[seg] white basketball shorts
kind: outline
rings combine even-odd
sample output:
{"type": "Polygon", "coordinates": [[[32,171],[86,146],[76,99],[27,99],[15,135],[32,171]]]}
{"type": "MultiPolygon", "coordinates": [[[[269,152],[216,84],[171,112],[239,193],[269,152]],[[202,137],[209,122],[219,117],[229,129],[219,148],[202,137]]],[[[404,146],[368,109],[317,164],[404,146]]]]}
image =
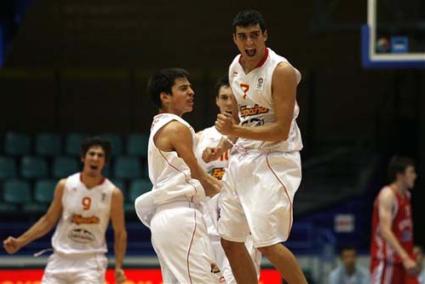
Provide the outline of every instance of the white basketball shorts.
{"type": "Polygon", "coordinates": [[[223,178],[223,187],[219,201],[220,211],[218,226],[221,237],[229,241],[244,242],[251,232],[254,247],[263,247],[286,241],[290,232],[293,220],[293,199],[301,181],[301,161],[299,152],[272,152],[268,153],[257,151],[249,151],[245,153],[235,153],[231,156],[228,168],[223,178]]]}

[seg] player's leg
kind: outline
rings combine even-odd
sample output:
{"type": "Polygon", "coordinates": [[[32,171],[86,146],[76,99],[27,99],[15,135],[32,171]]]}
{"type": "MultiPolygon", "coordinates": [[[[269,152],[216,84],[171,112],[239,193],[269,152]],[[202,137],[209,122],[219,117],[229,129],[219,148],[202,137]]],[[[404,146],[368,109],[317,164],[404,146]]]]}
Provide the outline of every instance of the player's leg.
{"type": "Polygon", "coordinates": [[[245,166],[246,170],[256,173],[250,178],[245,178],[240,181],[238,188],[247,189],[244,193],[239,195],[253,239],[254,244],[270,261],[282,274],[290,283],[307,283],[301,269],[298,264],[294,255],[280,243],[286,241],[289,235],[293,221],[292,212],[292,202],[301,180],[301,167],[298,153],[271,153],[259,156],[245,166]]]}
{"type": "Polygon", "coordinates": [[[254,265],[245,245],[245,241],[249,233],[248,225],[238,197],[234,189],[234,184],[233,180],[234,170],[239,167],[235,164],[238,161],[233,156],[228,169],[223,179],[223,188],[221,193],[219,202],[220,212],[218,226],[221,237],[222,238],[221,243],[228,259],[234,276],[238,283],[257,283],[257,277],[254,265]]]}
{"type": "Polygon", "coordinates": [[[233,274],[236,279],[237,283],[258,283],[257,278],[256,270],[244,242],[238,242],[226,240],[222,238],[221,243],[231,266],[233,274]]]}
{"type": "Polygon", "coordinates": [[[289,250],[282,244],[278,243],[270,246],[258,248],[261,252],[274,266],[282,275],[285,280],[289,283],[307,283],[303,273],[295,257],[290,250],[289,250]]]}

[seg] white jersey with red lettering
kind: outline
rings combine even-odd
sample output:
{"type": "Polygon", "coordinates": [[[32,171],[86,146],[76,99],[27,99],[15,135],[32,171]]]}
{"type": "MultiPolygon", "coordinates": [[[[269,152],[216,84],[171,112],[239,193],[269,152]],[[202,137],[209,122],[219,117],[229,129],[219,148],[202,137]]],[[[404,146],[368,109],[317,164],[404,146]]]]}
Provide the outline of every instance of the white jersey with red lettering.
{"type": "MultiPolygon", "coordinates": [[[[295,103],[291,124],[288,134],[288,139],[275,142],[239,138],[232,151],[228,168],[222,182],[223,186],[220,196],[220,217],[218,223],[218,227],[221,237],[227,240],[238,242],[245,242],[248,237],[252,237],[255,248],[264,247],[286,241],[289,236],[293,221],[293,199],[301,181],[301,161],[299,151],[303,148],[300,131],[296,122],[299,110],[298,105],[295,103]]],[[[277,66],[282,63],[289,64],[285,58],[278,55],[267,48],[264,57],[255,69],[246,74],[240,62],[240,55],[236,56],[229,68],[229,81],[238,104],[241,124],[247,127],[258,127],[272,123],[276,121],[275,111],[273,107],[272,92],[272,82],[273,74],[277,66]]],[[[297,76],[298,83],[301,78],[299,71],[292,67],[297,76]]]]}
{"type": "MultiPolygon", "coordinates": [[[[246,75],[240,63],[240,55],[236,56],[229,68],[229,81],[235,97],[238,103],[240,120],[241,125],[248,126],[260,126],[277,121],[272,104],[272,79],[273,73],[277,65],[281,63],[289,63],[286,58],[278,55],[270,49],[266,48],[265,56],[259,66],[246,75]]],[[[303,147],[300,130],[297,125],[296,119],[299,113],[299,106],[295,103],[291,126],[287,140],[276,142],[264,141],[239,138],[237,144],[245,148],[261,149],[286,152],[296,151],[300,151],[303,147]]],[[[301,79],[301,73],[293,66],[296,73],[298,84],[301,79]]]]}
{"type": "Polygon", "coordinates": [[[63,209],[62,214],[52,239],[52,245],[56,253],[71,255],[103,254],[107,252],[107,248],[105,240],[105,233],[110,220],[111,202],[112,195],[115,185],[105,178],[104,178],[100,184],[92,188],[88,189],[81,180],[81,174],[77,173],[68,177],[65,183],[62,199],[62,205],[63,209]]]}

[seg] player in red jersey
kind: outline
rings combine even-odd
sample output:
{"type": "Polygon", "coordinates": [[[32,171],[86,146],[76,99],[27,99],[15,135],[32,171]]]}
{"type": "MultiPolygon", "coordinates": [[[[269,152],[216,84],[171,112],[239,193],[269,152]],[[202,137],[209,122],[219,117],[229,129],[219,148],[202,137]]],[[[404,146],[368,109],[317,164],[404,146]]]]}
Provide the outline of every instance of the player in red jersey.
{"type": "Polygon", "coordinates": [[[411,159],[404,157],[394,157],[390,162],[388,170],[391,183],[381,189],[374,203],[372,219],[371,250],[371,284],[406,284],[410,275],[414,275],[418,273],[418,266],[413,257],[413,226],[411,208],[410,194],[409,190],[413,188],[417,175],[416,175],[414,163],[411,159]]]}

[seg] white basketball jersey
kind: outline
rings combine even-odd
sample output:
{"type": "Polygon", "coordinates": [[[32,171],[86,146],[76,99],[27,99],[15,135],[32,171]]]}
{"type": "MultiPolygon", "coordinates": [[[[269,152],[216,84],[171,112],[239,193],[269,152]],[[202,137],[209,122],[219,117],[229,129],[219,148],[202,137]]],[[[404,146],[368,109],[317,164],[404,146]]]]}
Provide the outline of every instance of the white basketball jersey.
{"type": "MultiPolygon", "coordinates": [[[[270,49],[266,48],[265,60],[262,64],[247,74],[246,75],[240,63],[240,55],[236,56],[229,68],[229,79],[230,85],[238,103],[241,125],[254,127],[264,125],[276,121],[275,115],[272,102],[272,75],[277,65],[282,62],[289,63],[285,58],[278,55],[270,49]]],[[[290,151],[300,151],[303,146],[300,131],[297,125],[296,119],[299,113],[299,108],[297,102],[295,104],[291,126],[287,140],[275,142],[254,140],[239,138],[237,144],[246,148],[263,149],[268,150],[289,152],[290,151]]],[[[298,84],[301,79],[301,75],[299,71],[294,68],[297,74],[298,80],[298,84]]]]}
{"type": "Polygon", "coordinates": [[[222,134],[218,132],[216,128],[212,126],[201,131],[197,133],[197,141],[196,146],[195,155],[198,159],[198,161],[202,168],[211,175],[220,180],[222,179],[225,169],[228,165],[229,157],[229,151],[225,151],[219,159],[206,163],[202,159],[202,154],[204,150],[208,147],[216,147],[219,143],[222,137],[222,134]]]}
{"type": "Polygon", "coordinates": [[[192,135],[193,145],[193,152],[195,149],[195,133],[192,127],[184,120],[179,116],[169,113],[163,113],[155,116],[151,128],[148,147],[148,154],[149,176],[153,186],[153,202],[157,205],[177,201],[191,201],[196,202],[205,198],[205,193],[199,181],[191,178],[191,173],[189,168],[182,158],[179,157],[176,151],[162,151],[155,146],[154,139],[155,136],[161,128],[172,121],[177,121],[189,128],[192,135]]]}
{"type": "Polygon", "coordinates": [[[81,180],[79,172],[67,178],[63,192],[62,200],[63,212],[52,239],[52,246],[56,252],[67,254],[81,254],[104,253],[108,252],[105,240],[105,233],[109,223],[110,216],[112,192],[115,187],[106,177],[98,186],[88,189],[81,180]]]}

